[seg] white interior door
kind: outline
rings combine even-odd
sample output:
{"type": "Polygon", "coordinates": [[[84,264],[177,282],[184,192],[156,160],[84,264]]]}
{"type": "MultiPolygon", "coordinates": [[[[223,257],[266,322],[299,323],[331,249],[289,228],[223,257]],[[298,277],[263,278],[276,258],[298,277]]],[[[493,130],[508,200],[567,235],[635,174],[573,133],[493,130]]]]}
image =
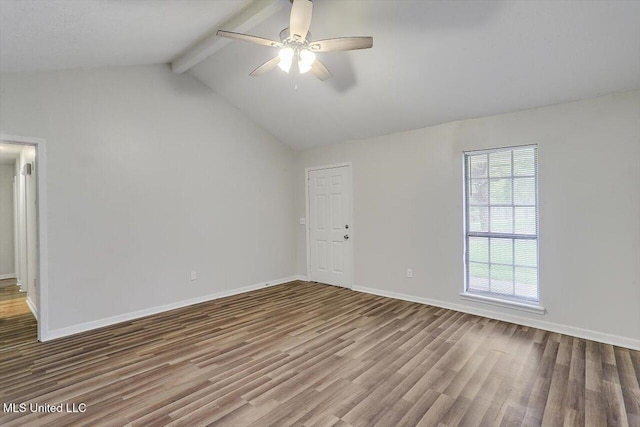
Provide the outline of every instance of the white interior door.
{"type": "Polygon", "coordinates": [[[308,221],[309,233],[308,246],[310,280],[350,288],[353,280],[352,195],[351,166],[341,166],[331,168],[308,170],[308,184],[309,216],[308,221]]]}

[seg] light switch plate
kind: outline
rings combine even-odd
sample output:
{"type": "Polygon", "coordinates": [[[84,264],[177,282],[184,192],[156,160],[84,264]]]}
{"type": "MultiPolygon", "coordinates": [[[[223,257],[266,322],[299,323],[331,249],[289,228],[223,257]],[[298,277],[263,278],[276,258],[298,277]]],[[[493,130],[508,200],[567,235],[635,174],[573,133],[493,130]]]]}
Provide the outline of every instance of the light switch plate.
{"type": "Polygon", "coordinates": [[[302,217],[301,219],[300,217],[299,224],[302,225],[306,225],[306,218],[302,217]]]}

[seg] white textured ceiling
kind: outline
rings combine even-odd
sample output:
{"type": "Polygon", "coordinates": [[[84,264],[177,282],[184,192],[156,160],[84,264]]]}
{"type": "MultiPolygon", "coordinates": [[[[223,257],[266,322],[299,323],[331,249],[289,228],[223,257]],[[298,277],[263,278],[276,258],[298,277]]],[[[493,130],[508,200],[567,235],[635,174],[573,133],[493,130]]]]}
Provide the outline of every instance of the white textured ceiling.
{"type": "Polygon", "coordinates": [[[5,72],[142,64],[167,63],[201,38],[209,34],[220,24],[247,4],[249,0],[0,0],[0,71],[5,72]]]}
{"type": "MultiPolygon", "coordinates": [[[[316,0],[311,28],[313,39],[353,35],[374,35],[374,46],[371,50],[318,54],[336,77],[322,84],[309,74],[302,77],[295,92],[292,78],[277,69],[262,77],[248,77],[249,72],[276,53],[272,49],[240,42],[230,44],[191,71],[196,76],[283,141],[298,149],[381,135],[460,119],[484,116],[590,97],[617,91],[640,88],[640,1],[605,1],[562,0],[552,1],[402,1],[316,0]]],[[[274,38],[287,24],[287,7],[250,32],[260,36],[274,38]]]]}
{"type": "MultiPolygon", "coordinates": [[[[310,75],[303,75],[295,91],[293,79],[278,69],[260,78],[248,77],[250,71],[277,53],[272,49],[233,41],[190,72],[284,142],[297,149],[386,134],[466,118],[483,116],[590,97],[612,92],[640,88],[640,0],[531,0],[527,1],[429,0],[316,0],[311,30],[314,39],[354,35],[374,35],[374,48],[369,50],[318,54],[319,58],[328,65],[335,77],[323,84],[310,75]]],[[[247,4],[249,0],[0,0],[0,71],[21,71],[169,62],[212,31],[247,4]]],[[[289,8],[285,7],[249,32],[274,39],[287,24],[289,8]]]]}

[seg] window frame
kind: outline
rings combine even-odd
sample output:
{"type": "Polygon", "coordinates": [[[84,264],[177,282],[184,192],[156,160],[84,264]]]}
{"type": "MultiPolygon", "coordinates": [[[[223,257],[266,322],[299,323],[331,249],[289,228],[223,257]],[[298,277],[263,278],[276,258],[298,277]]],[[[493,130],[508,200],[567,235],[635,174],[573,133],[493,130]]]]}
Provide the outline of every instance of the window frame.
{"type": "MultiPolygon", "coordinates": [[[[463,151],[463,184],[464,228],[464,282],[463,293],[460,294],[462,299],[473,300],[495,305],[521,309],[544,315],[545,311],[541,304],[540,268],[539,249],[540,236],[539,199],[538,150],[537,144],[528,144],[524,145],[509,146],[487,149],[463,151]],[[511,152],[511,173],[509,177],[504,177],[512,180],[511,203],[503,206],[514,208],[519,206],[514,203],[513,179],[521,176],[514,176],[513,163],[514,165],[513,150],[534,148],[534,156],[535,216],[536,231],[534,235],[518,233],[505,233],[488,231],[484,232],[470,232],[469,202],[471,177],[469,166],[470,157],[476,155],[487,154],[487,163],[490,153],[505,152],[511,152]],[[473,237],[490,238],[502,238],[509,239],[513,242],[520,240],[536,240],[536,283],[537,299],[529,298],[487,291],[469,289],[470,279],[469,239],[473,237]]],[[[490,207],[495,206],[490,203],[490,172],[487,170],[487,180],[489,184],[487,207],[489,211],[489,228],[490,226],[490,207]]],[[[489,258],[487,263],[489,270],[489,281],[491,276],[491,261],[489,248],[489,258]]],[[[514,270],[514,284],[515,282],[515,256],[511,266],[514,270]]],[[[521,178],[532,177],[528,175],[521,178]]],[[[515,209],[513,218],[515,222],[515,209]]]]}

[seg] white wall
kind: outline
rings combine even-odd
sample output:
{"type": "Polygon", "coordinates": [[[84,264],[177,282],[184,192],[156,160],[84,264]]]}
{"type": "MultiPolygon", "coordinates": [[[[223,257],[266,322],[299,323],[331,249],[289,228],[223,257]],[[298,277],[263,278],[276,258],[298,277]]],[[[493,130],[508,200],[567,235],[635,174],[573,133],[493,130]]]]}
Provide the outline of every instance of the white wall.
{"type": "Polygon", "coordinates": [[[0,277],[11,277],[15,275],[14,266],[14,211],[13,190],[14,168],[14,164],[0,164],[0,277]]]}
{"type": "Polygon", "coordinates": [[[37,291],[37,280],[38,248],[37,233],[36,182],[37,166],[35,162],[35,146],[24,146],[15,162],[15,186],[16,214],[15,223],[17,242],[14,253],[15,254],[16,276],[22,291],[27,292],[27,297],[32,307],[37,307],[38,298],[37,291]],[[22,174],[27,163],[32,165],[31,175],[22,174]]]}
{"type": "Polygon", "coordinates": [[[22,292],[27,292],[28,281],[27,278],[27,242],[25,202],[26,189],[24,176],[22,173],[25,162],[24,146],[15,162],[15,205],[15,242],[14,249],[15,263],[15,272],[18,283],[22,292]]]}
{"type": "Polygon", "coordinates": [[[22,170],[27,163],[31,165],[31,175],[21,175],[24,183],[24,197],[26,245],[26,277],[25,275],[26,285],[27,297],[31,304],[36,307],[38,302],[37,289],[38,242],[37,235],[38,230],[37,219],[37,208],[36,204],[37,194],[37,182],[38,166],[36,160],[36,151],[34,146],[25,146],[21,153],[20,160],[22,170]]]}
{"type": "Polygon", "coordinates": [[[189,75],[176,75],[165,65],[0,75],[0,133],[45,138],[47,144],[49,307],[49,328],[54,330],[290,276],[294,270],[295,242],[293,223],[292,151],[248,119],[205,86],[189,75]],[[189,281],[190,270],[198,272],[198,281],[189,281]]]}
{"type": "MultiPolygon", "coordinates": [[[[297,154],[296,217],[304,217],[304,167],[353,161],[355,285],[478,313],[487,309],[495,316],[640,348],[640,90],[582,101],[490,117],[463,121],[301,152],[297,154]],[[459,294],[463,289],[463,194],[462,151],[517,145],[539,144],[540,282],[542,303],[548,311],[544,316],[460,300],[459,294]],[[413,268],[414,279],[405,278],[406,268],[413,268]]],[[[299,226],[297,234],[297,272],[306,275],[305,227],[299,226]]]]}

